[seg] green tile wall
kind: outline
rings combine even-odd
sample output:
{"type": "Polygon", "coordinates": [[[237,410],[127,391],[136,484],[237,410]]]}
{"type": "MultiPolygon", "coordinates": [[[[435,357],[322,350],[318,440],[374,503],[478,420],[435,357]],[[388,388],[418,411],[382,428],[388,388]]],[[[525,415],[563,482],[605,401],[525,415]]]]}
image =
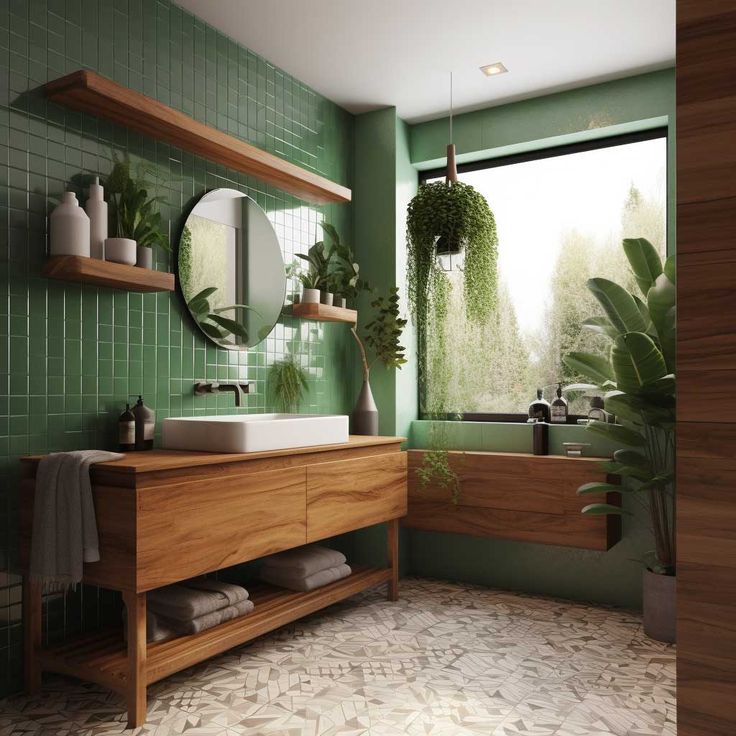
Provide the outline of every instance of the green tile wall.
{"type": "MultiPolygon", "coordinates": [[[[45,257],[47,217],[56,196],[92,175],[108,173],[114,151],[155,165],[163,179],[159,192],[169,203],[162,211],[173,240],[178,235],[183,213],[204,190],[222,186],[244,189],[266,210],[278,233],[287,260],[312,242],[322,217],[350,233],[351,211],[345,204],[316,208],[253,179],[106,122],[47,103],[37,88],[47,81],[85,66],[273,153],[350,187],[352,176],[353,117],[240,45],[165,0],[3,0],[0,4],[0,478],[0,694],[20,688],[21,611],[17,556],[18,456],[67,449],[114,446],[115,420],[128,396],[141,392],[159,416],[235,411],[231,396],[194,398],[190,389],[197,378],[255,380],[256,392],[241,411],[266,411],[264,388],[267,366],[290,349],[298,353],[312,376],[308,410],[348,412],[356,357],[343,327],[283,319],[263,345],[246,352],[231,352],[208,345],[193,328],[176,294],[143,295],[46,281],[39,274],[45,257]]],[[[45,637],[58,638],[118,614],[117,598],[96,588],[46,601],[45,637]]],[[[159,269],[172,266],[166,254],[156,255],[159,269]]]]}

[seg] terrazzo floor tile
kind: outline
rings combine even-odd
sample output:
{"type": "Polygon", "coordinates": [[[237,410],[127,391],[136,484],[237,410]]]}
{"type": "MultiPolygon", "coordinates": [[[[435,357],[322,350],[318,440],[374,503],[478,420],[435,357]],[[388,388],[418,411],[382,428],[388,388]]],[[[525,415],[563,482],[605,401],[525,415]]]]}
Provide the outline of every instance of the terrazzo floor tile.
{"type": "Polygon", "coordinates": [[[674,647],[651,641],[643,635],[640,618],[630,612],[435,581],[411,579],[403,581],[400,602],[387,603],[381,590],[369,592],[168,678],[149,688],[147,723],[135,731],[127,731],[122,698],[100,687],[52,675],[45,677],[42,696],[17,696],[0,703],[1,736],[111,736],[118,733],[133,736],[363,736],[676,736],[674,647]]]}

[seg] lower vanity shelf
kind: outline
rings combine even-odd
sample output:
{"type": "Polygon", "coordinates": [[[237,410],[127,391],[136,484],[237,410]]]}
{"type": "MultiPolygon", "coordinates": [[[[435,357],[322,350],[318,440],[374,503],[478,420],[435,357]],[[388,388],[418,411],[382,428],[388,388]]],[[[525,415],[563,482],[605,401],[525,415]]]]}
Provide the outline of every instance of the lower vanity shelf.
{"type": "MultiPolygon", "coordinates": [[[[310,592],[300,593],[262,584],[248,588],[256,608],[250,614],[202,632],[148,645],[143,676],[147,686],[175,673],[294,621],[370,588],[389,582],[393,572],[388,568],[356,568],[349,577],[310,592]]],[[[41,670],[69,675],[100,684],[120,693],[127,694],[129,689],[129,662],[121,628],[113,628],[79,636],[62,644],[41,650],[39,654],[41,670]]]]}

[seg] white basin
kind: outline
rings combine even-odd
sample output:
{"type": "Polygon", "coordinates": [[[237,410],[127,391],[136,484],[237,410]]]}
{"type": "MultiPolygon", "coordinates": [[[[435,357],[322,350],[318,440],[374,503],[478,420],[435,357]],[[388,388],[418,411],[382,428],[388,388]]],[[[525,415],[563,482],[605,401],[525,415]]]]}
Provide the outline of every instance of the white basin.
{"type": "Polygon", "coordinates": [[[164,448],[169,449],[231,453],[241,453],[267,451],[328,444],[347,443],[349,435],[349,416],[336,415],[255,414],[170,418],[164,419],[162,425],[162,443],[164,448]]]}

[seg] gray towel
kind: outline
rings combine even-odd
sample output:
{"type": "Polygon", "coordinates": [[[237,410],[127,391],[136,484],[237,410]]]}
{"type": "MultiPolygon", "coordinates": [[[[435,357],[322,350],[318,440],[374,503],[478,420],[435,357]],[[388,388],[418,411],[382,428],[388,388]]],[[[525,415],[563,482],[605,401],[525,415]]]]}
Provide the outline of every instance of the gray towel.
{"type": "Polygon", "coordinates": [[[171,620],[188,621],[239,603],[248,599],[248,592],[240,586],[204,578],[199,578],[153,590],[147,593],[147,606],[153,613],[171,620]]]}
{"type": "Polygon", "coordinates": [[[346,563],[346,557],[341,552],[317,545],[308,545],[265,558],[264,565],[273,570],[283,570],[293,575],[305,577],[326,569],[337,567],[346,563]]]}
{"type": "Polygon", "coordinates": [[[157,641],[174,636],[188,635],[198,633],[214,627],[228,621],[248,614],[254,610],[254,603],[250,600],[243,600],[237,603],[186,621],[170,619],[151,612],[147,613],[147,640],[152,641],[157,641]]]}
{"type": "Polygon", "coordinates": [[[64,590],[81,582],[84,563],[95,562],[100,559],[98,537],[89,471],[92,464],[122,459],[122,454],[96,450],[86,450],[73,452],[53,453],[40,460],[36,476],[30,562],[30,577],[40,582],[45,592],[55,592],[64,590]]]}
{"type": "Polygon", "coordinates": [[[349,576],[352,572],[351,568],[346,563],[337,566],[322,570],[307,576],[300,575],[288,570],[275,569],[269,566],[264,566],[260,573],[261,579],[268,583],[294,591],[305,592],[319,588],[349,576]]]}
{"type": "MultiPolygon", "coordinates": [[[[146,617],[147,637],[147,642],[158,642],[184,635],[197,633],[206,630],[226,621],[248,614],[254,610],[254,603],[249,600],[244,600],[232,606],[228,606],[219,610],[194,619],[188,622],[177,622],[158,615],[149,610],[146,617]]],[[[125,623],[127,616],[126,609],[123,609],[123,620],[125,623]]],[[[124,628],[127,638],[127,629],[124,628]]]]}

